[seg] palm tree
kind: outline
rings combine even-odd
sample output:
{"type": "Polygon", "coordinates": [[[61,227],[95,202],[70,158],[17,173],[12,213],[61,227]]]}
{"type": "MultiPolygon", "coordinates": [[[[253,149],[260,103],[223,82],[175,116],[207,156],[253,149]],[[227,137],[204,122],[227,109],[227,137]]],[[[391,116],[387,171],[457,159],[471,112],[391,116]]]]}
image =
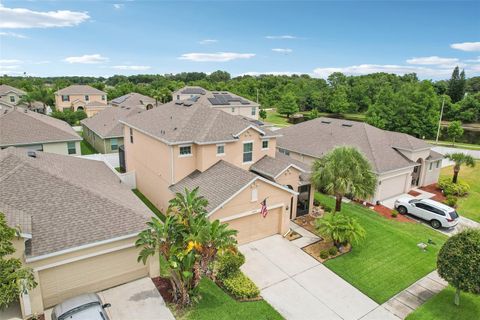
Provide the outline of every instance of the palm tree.
{"type": "Polygon", "coordinates": [[[455,163],[453,167],[454,174],[453,175],[452,181],[453,183],[457,183],[459,173],[462,165],[465,165],[469,167],[475,167],[475,161],[473,157],[467,154],[461,153],[453,153],[451,154],[447,154],[445,157],[455,163]]]}
{"type": "Polygon", "coordinates": [[[313,171],[311,181],[314,187],[318,190],[335,196],[336,199],[335,212],[341,211],[341,206],[342,198],[346,195],[350,195],[356,198],[365,199],[374,195],[376,189],[377,177],[373,172],[369,161],[354,147],[343,146],[337,147],[320,159],[316,160],[313,165],[313,171]]]}
{"type": "Polygon", "coordinates": [[[360,225],[356,219],[348,216],[344,214],[340,214],[336,215],[332,213],[324,216],[324,217],[315,219],[315,226],[317,230],[322,236],[327,237],[333,240],[335,246],[348,243],[358,242],[365,237],[366,233],[365,229],[360,225]]]}
{"type": "Polygon", "coordinates": [[[173,213],[182,215],[184,217],[191,215],[205,214],[208,201],[204,197],[199,195],[199,188],[197,187],[191,191],[185,188],[185,193],[176,193],[175,198],[169,201],[169,208],[167,211],[168,214],[173,213]]]}

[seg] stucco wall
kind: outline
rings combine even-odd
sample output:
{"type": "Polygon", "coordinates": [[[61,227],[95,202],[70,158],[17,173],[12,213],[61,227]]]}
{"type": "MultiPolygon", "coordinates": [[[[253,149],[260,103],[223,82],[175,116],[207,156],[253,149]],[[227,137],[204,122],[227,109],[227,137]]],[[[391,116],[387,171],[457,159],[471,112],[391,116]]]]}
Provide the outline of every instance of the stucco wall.
{"type": "MultiPolygon", "coordinates": [[[[81,95],[69,95],[70,98],[69,101],[62,101],[62,95],[55,95],[55,105],[58,110],[62,110],[65,108],[69,109],[76,100],[80,100],[82,103],[83,101],[82,106],[84,106],[87,102],[86,100],[85,102],[85,95],[83,94],[81,95]]],[[[102,100],[102,95],[87,95],[89,96],[89,100],[88,102],[98,102],[102,103],[106,105],[107,103],[107,98],[105,94],[105,100],[102,100]]]]}
{"type": "MultiPolygon", "coordinates": [[[[68,155],[68,146],[67,142],[58,142],[54,143],[49,143],[43,144],[43,151],[46,152],[60,154],[64,155],[68,155]]],[[[81,153],[80,141],[76,141],[75,144],[76,153],[74,154],[69,154],[72,155],[80,155],[81,153]]]]}
{"type": "Polygon", "coordinates": [[[432,184],[437,183],[440,175],[441,168],[441,164],[442,160],[438,160],[436,161],[426,161],[425,166],[424,175],[422,181],[422,186],[424,186],[432,184]],[[430,167],[430,163],[431,165],[431,170],[430,167]]]}
{"type": "Polygon", "coordinates": [[[229,105],[231,106],[214,107],[212,108],[218,109],[230,114],[243,116],[248,118],[258,120],[259,116],[260,107],[259,106],[233,105],[229,105]],[[252,115],[252,107],[256,108],[255,109],[255,113],[256,114],[252,115]]]}
{"type": "Polygon", "coordinates": [[[382,201],[388,198],[408,192],[411,188],[412,170],[411,168],[409,169],[405,169],[385,174],[378,175],[377,189],[375,195],[371,202],[382,201]]]}
{"type": "MultiPolygon", "coordinates": [[[[83,129],[83,137],[88,143],[94,147],[97,152],[105,154],[106,153],[118,153],[118,149],[116,150],[112,150],[111,147],[111,138],[109,138],[103,139],[94,132],[84,125],[82,125],[83,129]]],[[[123,144],[123,137],[118,137],[120,138],[116,138],[118,146],[124,145],[123,144]]]]}
{"type": "Polygon", "coordinates": [[[17,94],[13,92],[10,92],[5,95],[0,96],[0,101],[6,102],[7,104],[12,105],[17,105],[21,98],[22,97],[17,94]],[[13,103],[10,99],[11,96],[13,96],[15,100],[13,103]]]}

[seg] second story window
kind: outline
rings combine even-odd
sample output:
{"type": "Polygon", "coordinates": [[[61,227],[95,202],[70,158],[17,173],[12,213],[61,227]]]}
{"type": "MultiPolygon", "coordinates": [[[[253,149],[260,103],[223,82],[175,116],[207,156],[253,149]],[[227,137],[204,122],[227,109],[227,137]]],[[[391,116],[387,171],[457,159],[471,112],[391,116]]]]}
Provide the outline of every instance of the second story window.
{"type": "Polygon", "coordinates": [[[87,95],[85,95],[85,101],[89,101],[89,96],[87,95]]]}
{"type": "Polygon", "coordinates": [[[256,115],[256,107],[252,107],[251,111],[251,115],[254,116],[256,115]]]}
{"type": "Polygon", "coordinates": [[[15,101],[15,96],[10,96],[10,102],[14,103],[15,101]]]}
{"type": "Polygon", "coordinates": [[[243,163],[248,163],[253,161],[253,142],[244,142],[243,147],[243,163]]]}
{"type": "Polygon", "coordinates": [[[104,95],[102,95],[102,100],[105,101],[106,100],[106,96],[104,95]]]}
{"type": "Polygon", "coordinates": [[[70,95],[62,95],[62,102],[66,102],[70,101],[69,96],[70,95]]]}
{"type": "Polygon", "coordinates": [[[235,108],[233,106],[231,109],[232,114],[233,113],[235,112],[235,108]]]}
{"type": "Polygon", "coordinates": [[[111,150],[113,151],[114,150],[118,150],[118,140],[115,138],[111,138],[110,141],[111,150]]]}
{"type": "Polygon", "coordinates": [[[184,146],[180,146],[179,150],[180,152],[180,157],[182,157],[191,156],[192,154],[191,145],[186,145],[184,146]]]}
{"type": "Polygon", "coordinates": [[[76,154],[76,143],[74,142],[67,142],[68,155],[69,154],[76,154]]]}
{"type": "Polygon", "coordinates": [[[269,140],[262,140],[262,150],[267,150],[269,147],[269,140]]]}
{"type": "Polygon", "coordinates": [[[133,129],[131,128],[129,129],[130,135],[130,143],[134,144],[133,143],[133,129]]]}
{"type": "Polygon", "coordinates": [[[283,154],[288,155],[290,155],[290,152],[287,150],[279,148],[278,151],[283,154]]]}
{"type": "Polygon", "coordinates": [[[217,147],[217,156],[224,155],[225,153],[225,145],[223,144],[218,144],[217,147]]]}

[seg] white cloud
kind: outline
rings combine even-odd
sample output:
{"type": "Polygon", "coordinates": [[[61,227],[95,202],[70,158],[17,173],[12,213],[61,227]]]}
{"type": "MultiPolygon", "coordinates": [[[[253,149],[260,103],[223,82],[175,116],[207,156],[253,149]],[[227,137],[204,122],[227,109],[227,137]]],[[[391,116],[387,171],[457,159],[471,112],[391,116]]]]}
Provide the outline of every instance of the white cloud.
{"type": "Polygon", "coordinates": [[[200,43],[198,44],[205,45],[216,43],[219,41],[215,39],[205,39],[198,42],[200,43]]]}
{"type": "Polygon", "coordinates": [[[241,59],[250,59],[256,55],[252,53],[245,53],[223,52],[218,52],[216,53],[186,53],[181,55],[178,59],[200,62],[224,62],[241,59]]]}
{"type": "Polygon", "coordinates": [[[13,59],[0,59],[0,64],[18,64],[23,62],[21,60],[13,59]]]}
{"type": "Polygon", "coordinates": [[[140,71],[144,71],[149,69],[151,68],[150,66],[134,65],[119,65],[115,66],[112,66],[113,69],[122,70],[140,71]]]}
{"type": "Polygon", "coordinates": [[[436,56],[431,56],[429,57],[415,57],[407,60],[405,61],[409,64],[420,65],[455,65],[460,60],[456,58],[444,58],[436,56]]]}
{"type": "Polygon", "coordinates": [[[69,63],[75,63],[92,64],[105,62],[109,60],[107,57],[104,57],[99,54],[90,54],[92,55],[74,56],[65,58],[64,61],[65,61],[69,63]]]}
{"type": "Polygon", "coordinates": [[[478,58],[465,60],[465,62],[467,62],[480,63],[480,56],[476,57],[478,58]]]}
{"type": "Polygon", "coordinates": [[[124,7],[124,4],[115,3],[114,2],[113,7],[118,10],[119,9],[120,9],[124,7]]]}
{"type": "Polygon", "coordinates": [[[0,36],[7,37],[11,37],[16,38],[25,39],[28,37],[22,34],[11,32],[0,32],[0,36]]]}
{"type": "Polygon", "coordinates": [[[66,10],[48,11],[40,12],[42,11],[35,11],[23,8],[7,8],[0,5],[0,28],[20,29],[23,28],[39,28],[62,27],[66,27],[75,26],[89,19],[90,17],[87,12],[82,12],[66,10]]]}
{"type": "Polygon", "coordinates": [[[316,68],[313,72],[317,77],[327,78],[332,72],[341,72],[348,75],[362,75],[381,72],[398,74],[401,75],[408,73],[415,73],[422,78],[435,77],[433,78],[448,76],[452,73],[452,68],[431,68],[416,66],[388,65],[366,64],[362,64],[360,65],[356,65],[344,67],[338,67],[316,68]]]}
{"type": "Polygon", "coordinates": [[[468,52],[476,51],[480,51],[480,42],[465,42],[461,43],[455,43],[450,45],[451,48],[463,51],[470,51],[468,52]]]}
{"type": "Polygon", "coordinates": [[[284,53],[287,54],[293,52],[293,50],[289,48],[273,48],[272,51],[280,53],[284,53]]]}
{"type": "Polygon", "coordinates": [[[297,39],[297,37],[296,36],[288,35],[278,35],[272,36],[274,35],[270,35],[265,37],[267,39],[297,39]]]}

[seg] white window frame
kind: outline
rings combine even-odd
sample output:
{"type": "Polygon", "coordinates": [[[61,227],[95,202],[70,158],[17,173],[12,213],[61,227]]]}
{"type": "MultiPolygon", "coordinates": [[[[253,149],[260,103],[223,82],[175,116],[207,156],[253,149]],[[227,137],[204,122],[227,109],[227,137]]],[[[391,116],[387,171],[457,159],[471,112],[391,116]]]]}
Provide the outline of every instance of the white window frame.
{"type": "Polygon", "coordinates": [[[10,97],[10,102],[15,103],[16,101],[15,97],[16,96],[12,95],[10,97]]]}
{"type": "Polygon", "coordinates": [[[252,107],[251,110],[251,115],[254,116],[256,115],[256,107],[252,107]]]}
{"type": "Polygon", "coordinates": [[[77,154],[77,150],[75,141],[68,141],[67,144],[67,154],[71,155],[72,154],[77,154]],[[70,146],[73,145],[73,146],[71,149],[70,146]],[[71,153],[70,151],[73,151],[71,150],[75,151],[71,153]]]}
{"type": "Polygon", "coordinates": [[[252,188],[251,191],[251,202],[257,202],[258,200],[258,189],[256,188],[252,188]]]}
{"type": "Polygon", "coordinates": [[[433,167],[433,162],[430,162],[429,167],[429,171],[432,171],[433,167]]]}
{"type": "Polygon", "coordinates": [[[262,150],[268,150],[269,148],[269,139],[263,139],[262,142],[262,150]],[[263,143],[266,142],[267,142],[267,146],[268,147],[264,148],[263,143]]]}
{"type": "Polygon", "coordinates": [[[189,157],[193,156],[192,144],[188,144],[184,145],[179,145],[179,157],[189,157]],[[184,147],[189,147],[190,149],[190,153],[188,154],[181,154],[181,148],[186,148],[184,147]]]}
{"type": "Polygon", "coordinates": [[[219,156],[224,156],[226,154],[225,151],[225,144],[217,144],[216,147],[216,155],[219,156]],[[218,153],[218,149],[219,147],[223,147],[223,153],[218,153]]]}
{"type": "Polygon", "coordinates": [[[110,138],[110,148],[113,152],[113,150],[118,150],[119,147],[118,140],[117,138],[110,138]],[[115,144],[114,144],[111,142],[115,141],[115,144]],[[116,148],[115,149],[112,147],[116,146],[116,148]]]}
{"type": "Polygon", "coordinates": [[[244,141],[242,145],[242,163],[245,164],[253,163],[253,157],[254,146],[254,142],[252,141],[244,141]],[[245,144],[249,144],[251,143],[252,145],[252,149],[251,153],[252,157],[251,157],[252,159],[250,161],[246,161],[245,163],[244,159],[244,155],[245,153],[244,148],[245,144]]]}
{"type": "Polygon", "coordinates": [[[441,167],[441,160],[437,160],[436,167],[437,169],[441,167]]]}

